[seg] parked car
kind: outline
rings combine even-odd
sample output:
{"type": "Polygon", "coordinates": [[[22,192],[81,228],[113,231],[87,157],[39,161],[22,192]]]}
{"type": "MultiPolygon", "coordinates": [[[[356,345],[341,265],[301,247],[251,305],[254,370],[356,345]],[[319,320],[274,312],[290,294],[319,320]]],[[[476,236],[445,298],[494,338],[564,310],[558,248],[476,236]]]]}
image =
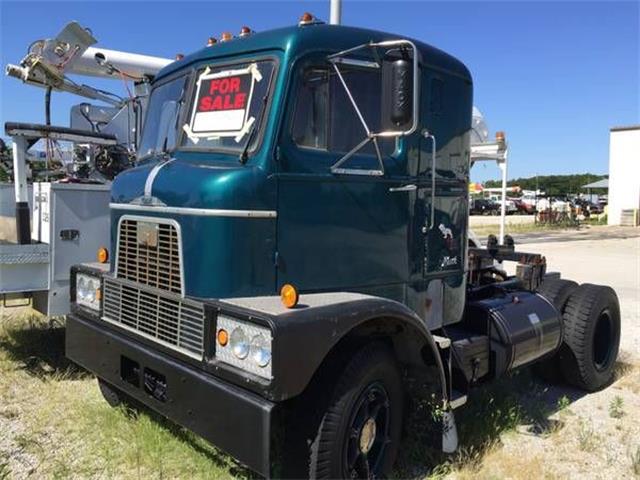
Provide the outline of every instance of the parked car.
{"type": "Polygon", "coordinates": [[[516,213],[521,214],[529,215],[535,213],[535,209],[534,205],[525,202],[520,198],[510,198],[509,200],[513,202],[516,208],[516,213]]]}
{"type": "Polygon", "coordinates": [[[487,199],[475,199],[471,201],[470,210],[470,215],[500,215],[500,206],[491,200],[487,199]]]}

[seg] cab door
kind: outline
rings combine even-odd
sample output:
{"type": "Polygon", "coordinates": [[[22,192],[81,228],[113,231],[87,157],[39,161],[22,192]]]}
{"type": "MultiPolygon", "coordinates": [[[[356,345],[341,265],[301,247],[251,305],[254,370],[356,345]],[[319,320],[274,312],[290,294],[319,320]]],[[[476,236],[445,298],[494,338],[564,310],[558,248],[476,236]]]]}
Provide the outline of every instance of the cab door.
{"type": "Polygon", "coordinates": [[[422,238],[416,237],[422,248],[422,282],[415,280],[416,289],[423,292],[432,308],[424,314],[430,328],[437,328],[443,324],[454,323],[460,319],[464,308],[465,294],[465,272],[468,219],[469,123],[471,116],[471,87],[461,79],[426,70],[423,74],[423,92],[421,104],[421,114],[424,126],[419,148],[420,160],[418,172],[420,197],[416,203],[415,230],[422,230],[422,238]]]}
{"type": "MultiPolygon", "coordinates": [[[[409,275],[409,257],[408,240],[415,190],[414,179],[407,174],[404,142],[388,138],[379,143],[384,165],[384,175],[373,174],[380,165],[373,146],[369,145],[348,160],[349,174],[332,174],[331,169],[344,155],[365,138],[365,131],[344,90],[321,55],[300,63],[296,70],[296,80],[288,101],[288,116],[281,134],[278,153],[277,288],[286,283],[292,283],[302,291],[343,290],[360,291],[402,300],[409,275]]],[[[376,72],[363,68],[344,69],[344,79],[352,88],[354,98],[373,130],[380,115],[379,111],[381,88],[376,72]]]]}

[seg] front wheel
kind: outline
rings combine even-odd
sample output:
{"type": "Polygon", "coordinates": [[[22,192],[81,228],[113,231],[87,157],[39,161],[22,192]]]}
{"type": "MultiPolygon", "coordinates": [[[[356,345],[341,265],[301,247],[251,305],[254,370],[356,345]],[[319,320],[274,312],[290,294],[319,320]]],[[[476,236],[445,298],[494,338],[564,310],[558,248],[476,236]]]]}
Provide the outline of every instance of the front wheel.
{"type": "Polygon", "coordinates": [[[403,394],[400,372],[394,357],[384,344],[373,343],[359,349],[351,358],[338,378],[329,403],[323,414],[311,446],[311,456],[309,466],[309,478],[380,478],[389,472],[395,459],[400,438],[402,424],[403,394]]]}

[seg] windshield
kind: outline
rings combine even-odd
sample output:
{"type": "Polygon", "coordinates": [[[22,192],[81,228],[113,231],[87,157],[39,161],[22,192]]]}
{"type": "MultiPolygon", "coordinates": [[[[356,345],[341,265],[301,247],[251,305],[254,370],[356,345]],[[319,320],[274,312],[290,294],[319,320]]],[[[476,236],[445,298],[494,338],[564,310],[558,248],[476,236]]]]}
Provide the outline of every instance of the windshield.
{"type": "Polygon", "coordinates": [[[187,76],[184,75],[154,88],[150,96],[143,132],[138,153],[140,159],[150,155],[173,150],[176,146],[178,127],[178,119],[183,99],[187,76]]]}
{"type": "Polygon", "coordinates": [[[208,66],[196,72],[195,84],[189,104],[190,108],[183,127],[185,134],[182,140],[182,147],[212,150],[225,150],[241,152],[254,148],[259,139],[259,133],[264,125],[269,92],[276,64],[272,59],[221,66],[208,66]]]}
{"type": "Polygon", "coordinates": [[[255,148],[265,121],[270,88],[275,70],[275,63],[272,59],[221,66],[206,66],[196,71],[195,76],[183,75],[154,88],[150,97],[138,155],[139,160],[154,154],[170,152],[178,147],[195,149],[232,151],[240,153],[255,148]],[[188,89],[187,78],[193,78],[194,88],[188,89]],[[190,110],[183,115],[183,106],[190,110]],[[185,93],[190,90],[189,98],[185,93]]]}

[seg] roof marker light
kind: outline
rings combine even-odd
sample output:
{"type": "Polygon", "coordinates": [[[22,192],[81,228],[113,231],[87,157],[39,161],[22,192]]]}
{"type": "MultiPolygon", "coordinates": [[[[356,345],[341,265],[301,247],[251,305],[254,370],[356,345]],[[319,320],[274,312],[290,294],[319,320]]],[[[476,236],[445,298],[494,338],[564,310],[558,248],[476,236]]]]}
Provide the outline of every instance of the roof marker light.
{"type": "Polygon", "coordinates": [[[207,41],[207,46],[209,47],[214,45],[218,42],[217,41],[215,37],[209,37],[207,41]]]}
{"type": "Polygon", "coordinates": [[[182,60],[184,58],[184,54],[180,53],[177,53],[175,57],[175,60],[178,61],[182,60]]]}
{"type": "Polygon", "coordinates": [[[233,35],[229,32],[223,32],[221,36],[221,41],[224,42],[229,41],[233,39],[233,35]]]}
{"type": "Polygon", "coordinates": [[[241,38],[246,37],[252,34],[253,32],[251,28],[247,26],[243,26],[240,31],[239,35],[241,38]]]}
{"type": "Polygon", "coordinates": [[[310,25],[315,23],[319,23],[314,15],[308,12],[304,12],[299,21],[299,26],[303,26],[310,25]]]}

